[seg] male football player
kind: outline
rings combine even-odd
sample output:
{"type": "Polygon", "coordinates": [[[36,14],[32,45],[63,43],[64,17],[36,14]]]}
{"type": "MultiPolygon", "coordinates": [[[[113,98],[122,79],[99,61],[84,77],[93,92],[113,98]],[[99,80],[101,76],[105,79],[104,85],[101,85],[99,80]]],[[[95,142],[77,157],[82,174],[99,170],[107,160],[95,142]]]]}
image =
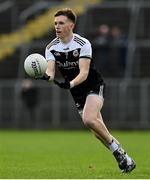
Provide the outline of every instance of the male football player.
{"type": "Polygon", "coordinates": [[[126,173],[130,172],[136,167],[134,160],[130,157],[128,155],[117,140],[111,135],[104,123],[101,113],[102,105],[103,107],[105,84],[100,73],[95,69],[94,65],[94,61],[92,58],[92,52],[91,43],[86,39],[77,34],[73,33],[74,28],[76,23],[76,14],[70,9],[65,8],[56,12],[54,20],[56,33],[56,38],[49,43],[46,48],[45,52],[45,56],[48,62],[48,66],[46,74],[41,78],[45,80],[52,81],[61,88],[69,89],[84,123],[106,147],[108,147],[114,156],[121,170],[126,173]],[[55,80],[55,66],[57,66],[60,72],[64,78],[64,82],[59,82],[55,80]]]}

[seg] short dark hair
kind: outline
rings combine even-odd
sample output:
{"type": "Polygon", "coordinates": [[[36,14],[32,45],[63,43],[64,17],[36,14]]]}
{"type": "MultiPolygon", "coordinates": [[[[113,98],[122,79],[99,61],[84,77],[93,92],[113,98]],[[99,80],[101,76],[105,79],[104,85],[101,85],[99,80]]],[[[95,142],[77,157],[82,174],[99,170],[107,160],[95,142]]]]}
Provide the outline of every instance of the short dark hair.
{"type": "Polygon", "coordinates": [[[64,8],[64,9],[59,10],[55,13],[54,17],[60,16],[61,15],[65,16],[69,19],[75,24],[76,22],[77,17],[75,13],[74,13],[72,9],[68,8],[64,8]]]}

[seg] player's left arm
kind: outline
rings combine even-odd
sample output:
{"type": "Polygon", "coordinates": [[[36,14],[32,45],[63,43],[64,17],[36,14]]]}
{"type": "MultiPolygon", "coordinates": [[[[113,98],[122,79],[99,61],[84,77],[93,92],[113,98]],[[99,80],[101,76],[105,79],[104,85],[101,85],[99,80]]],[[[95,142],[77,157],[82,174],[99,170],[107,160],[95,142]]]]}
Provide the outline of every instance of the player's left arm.
{"type": "Polygon", "coordinates": [[[76,86],[80,84],[86,80],[89,73],[89,71],[91,59],[87,58],[80,58],[79,61],[79,70],[80,70],[78,75],[70,82],[70,86],[72,87],[76,86]]]}
{"type": "Polygon", "coordinates": [[[87,40],[86,39],[86,44],[84,44],[84,47],[83,45],[80,52],[79,63],[79,71],[80,69],[79,73],[70,83],[71,88],[80,84],[87,79],[88,73],[89,75],[89,71],[92,55],[92,50],[91,43],[87,40]]]}

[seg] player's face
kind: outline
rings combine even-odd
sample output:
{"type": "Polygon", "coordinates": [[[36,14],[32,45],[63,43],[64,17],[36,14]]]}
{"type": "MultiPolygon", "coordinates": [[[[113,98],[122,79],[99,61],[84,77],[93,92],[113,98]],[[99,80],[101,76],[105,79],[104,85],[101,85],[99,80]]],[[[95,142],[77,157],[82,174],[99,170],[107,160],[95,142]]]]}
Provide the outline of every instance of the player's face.
{"type": "Polygon", "coordinates": [[[72,31],[74,27],[74,24],[65,16],[62,15],[55,17],[55,24],[56,36],[60,38],[61,39],[63,39],[69,36],[72,31]]]}

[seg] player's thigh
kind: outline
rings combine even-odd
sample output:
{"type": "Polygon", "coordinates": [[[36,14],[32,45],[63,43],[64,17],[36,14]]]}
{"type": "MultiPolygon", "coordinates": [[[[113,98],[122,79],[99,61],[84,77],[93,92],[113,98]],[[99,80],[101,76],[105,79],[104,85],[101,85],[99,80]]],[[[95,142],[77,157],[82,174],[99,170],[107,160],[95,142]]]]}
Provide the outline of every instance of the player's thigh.
{"type": "Polygon", "coordinates": [[[85,119],[88,115],[88,117],[92,117],[95,118],[99,116],[99,113],[103,105],[103,98],[98,96],[99,95],[93,94],[91,94],[87,96],[85,104],[83,111],[83,116],[85,119]]]}

